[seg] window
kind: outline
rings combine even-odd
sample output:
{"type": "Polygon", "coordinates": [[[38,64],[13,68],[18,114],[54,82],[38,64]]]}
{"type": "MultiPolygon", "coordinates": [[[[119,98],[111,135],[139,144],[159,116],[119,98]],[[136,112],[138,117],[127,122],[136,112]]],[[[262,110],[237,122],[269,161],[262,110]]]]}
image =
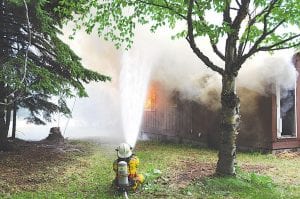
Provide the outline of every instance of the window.
{"type": "MultiPolygon", "coordinates": [[[[277,88],[276,91],[277,114],[277,137],[280,138],[292,137],[296,137],[297,126],[296,123],[296,94],[295,89],[286,91],[283,92],[281,89],[277,88]]],[[[295,83],[295,87],[296,89],[296,85],[295,83]]]]}

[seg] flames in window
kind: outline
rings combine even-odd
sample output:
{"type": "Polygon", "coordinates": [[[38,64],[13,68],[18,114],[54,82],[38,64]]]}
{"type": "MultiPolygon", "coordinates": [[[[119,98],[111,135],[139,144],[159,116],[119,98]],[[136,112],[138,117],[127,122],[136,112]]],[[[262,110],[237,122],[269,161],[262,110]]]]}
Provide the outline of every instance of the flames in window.
{"type": "Polygon", "coordinates": [[[148,91],[148,93],[144,108],[146,110],[153,110],[155,109],[156,101],[157,93],[156,89],[154,85],[151,85],[148,91]]]}

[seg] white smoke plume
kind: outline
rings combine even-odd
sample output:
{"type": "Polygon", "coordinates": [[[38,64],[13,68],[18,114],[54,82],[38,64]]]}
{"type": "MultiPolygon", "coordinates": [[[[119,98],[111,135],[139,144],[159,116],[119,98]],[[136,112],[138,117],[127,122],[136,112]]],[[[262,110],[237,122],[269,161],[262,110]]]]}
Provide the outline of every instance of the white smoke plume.
{"type": "MultiPolygon", "coordinates": [[[[195,101],[205,105],[214,110],[218,109],[220,106],[221,80],[221,76],[204,65],[196,56],[189,47],[186,41],[170,40],[169,36],[170,32],[165,33],[159,36],[160,47],[154,53],[161,54],[161,59],[160,64],[155,67],[152,78],[160,83],[171,91],[175,89],[180,92],[182,98],[195,101]]],[[[237,80],[237,87],[247,89],[261,95],[268,95],[276,93],[276,85],[280,88],[283,96],[286,95],[288,90],[294,89],[295,83],[298,75],[296,70],[292,63],[292,57],[294,53],[292,50],[284,50],[286,51],[277,52],[273,54],[265,53],[261,53],[249,59],[243,66],[239,73],[237,80]]],[[[222,67],[223,63],[214,54],[211,49],[208,41],[202,40],[198,42],[199,48],[217,65],[222,67]]],[[[243,93],[239,93],[242,97],[243,93]]]]}
{"type": "Polygon", "coordinates": [[[294,89],[295,84],[298,74],[292,62],[292,57],[294,53],[292,50],[286,50],[281,52],[277,52],[272,55],[265,53],[261,53],[250,59],[245,63],[241,70],[238,78],[238,82],[239,86],[253,90],[263,95],[275,93],[275,89],[276,85],[284,91],[294,89]]]}
{"type": "MultiPolygon", "coordinates": [[[[214,110],[220,108],[221,76],[208,68],[200,61],[192,51],[185,40],[171,40],[171,36],[174,32],[165,28],[154,34],[148,32],[146,27],[136,29],[135,42],[133,48],[128,52],[115,49],[112,43],[106,42],[98,38],[97,34],[88,35],[82,31],[77,34],[74,40],[68,40],[71,28],[65,26],[63,40],[67,42],[77,55],[82,58],[83,65],[87,67],[112,77],[112,82],[104,83],[94,83],[86,87],[90,97],[89,98],[77,100],[71,120],[66,131],[66,137],[84,137],[88,136],[107,137],[114,137],[118,142],[124,140],[121,109],[119,81],[121,68],[125,58],[136,59],[132,67],[149,67],[148,71],[152,71],[151,80],[155,81],[170,92],[176,90],[180,92],[183,99],[193,100],[205,105],[214,110]]],[[[293,51],[283,51],[282,53],[268,54],[259,54],[246,62],[240,71],[238,79],[238,86],[244,88],[251,90],[260,95],[268,95],[275,92],[271,85],[276,83],[284,90],[292,89],[297,77],[297,73],[291,62],[293,51]]],[[[31,128],[20,122],[17,128],[25,134],[22,137],[35,139],[47,136],[50,126],[56,124],[51,124],[46,127],[31,128]],[[32,136],[33,131],[37,136],[32,136]]],[[[206,40],[199,40],[198,45],[210,58],[217,65],[222,66],[222,62],[215,56],[206,40]]],[[[66,119],[60,121],[63,129],[66,123],[66,119]]]]}

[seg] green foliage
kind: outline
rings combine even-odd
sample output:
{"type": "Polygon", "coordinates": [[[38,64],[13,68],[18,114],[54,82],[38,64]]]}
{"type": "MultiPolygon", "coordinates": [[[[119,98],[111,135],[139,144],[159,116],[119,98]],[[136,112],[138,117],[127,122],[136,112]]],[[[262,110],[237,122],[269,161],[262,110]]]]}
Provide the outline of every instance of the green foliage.
{"type": "Polygon", "coordinates": [[[235,178],[209,178],[205,180],[203,184],[199,184],[204,188],[204,191],[213,197],[219,198],[227,196],[232,196],[236,198],[281,198],[281,192],[273,182],[271,178],[266,176],[258,175],[254,173],[241,173],[235,178]]]}
{"type": "Polygon", "coordinates": [[[96,72],[87,69],[82,66],[80,58],[64,43],[57,37],[60,32],[57,26],[61,25],[62,19],[52,11],[58,6],[58,1],[36,0],[38,1],[26,0],[28,11],[30,26],[30,31],[29,31],[24,0],[5,0],[1,5],[1,15],[0,34],[4,37],[1,37],[0,42],[2,50],[1,55],[0,82],[6,83],[2,89],[0,102],[12,100],[17,101],[18,106],[29,110],[30,114],[27,120],[39,124],[44,124],[43,118],[46,122],[51,120],[51,114],[59,112],[70,116],[70,111],[65,102],[67,98],[76,96],[83,97],[88,96],[83,85],[92,81],[105,81],[110,80],[110,77],[102,75],[96,72]],[[56,104],[51,100],[54,95],[62,99],[56,104]],[[25,59],[27,48],[29,48],[27,66],[25,72],[25,59]],[[31,44],[29,44],[30,33],[31,35],[31,44]],[[15,93],[11,96],[8,96],[9,93],[15,93]]]}
{"type": "MultiPolygon", "coordinates": [[[[94,28],[105,39],[114,41],[117,47],[121,47],[124,43],[127,48],[131,47],[135,28],[137,24],[151,24],[150,30],[154,32],[158,28],[162,26],[167,26],[173,29],[177,23],[181,21],[186,21],[187,13],[188,1],[184,0],[133,0],[97,1],[93,0],[85,1],[72,1],[64,0],[59,2],[60,4],[56,11],[67,20],[73,20],[78,26],[74,29],[84,28],[89,34],[94,28]]],[[[298,29],[291,28],[292,25],[299,28],[300,22],[300,14],[299,16],[300,2],[297,0],[276,0],[274,7],[270,12],[262,12],[251,25],[248,22],[255,18],[255,13],[259,13],[270,5],[271,1],[263,0],[256,0],[250,3],[248,14],[249,12],[250,18],[245,18],[241,32],[240,42],[247,40],[253,44],[260,38],[263,33],[265,19],[267,23],[266,30],[270,31],[282,22],[281,27],[290,27],[288,28],[279,28],[260,42],[260,46],[268,46],[282,42],[284,43],[278,45],[279,48],[293,47],[300,42],[298,37],[290,41],[283,42],[290,37],[298,34],[298,29]],[[287,38],[286,32],[290,35],[287,38]]],[[[207,36],[216,43],[227,34],[240,30],[224,21],[216,23],[209,18],[208,11],[213,12],[221,18],[227,7],[227,2],[230,2],[230,7],[239,9],[238,5],[233,1],[223,1],[215,0],[211,1],[205,0],[198,0],[195,4],[192,15],[194,27],[194,32],[195,36],[207,36]]],[[[175,36],[180,37],[186,37],[186,26],[175,36]]],[[[229,14],[233,17],[237,11],[232,9],[229,14]]]]}
{"type": "MultiPolygon", "coordinates": [[[[175,24],[179,18],[173,11],[166,11],[162,9],[158,9],[154,6],[142,3],[138,1],[126,1],[122,0],[110,1],[79,1],[77,2],[65,0],[60,2],[60,7],[56,10],[63,16],[67,16],[66,20],[74,20],[77,25],[76,29],[84,27],[89,34],[95,27],[97,31],[104,39],[114,41],[118,48],[122,46],[125,42],[127,48],[131,47],[134,34],[134,30],[137,24],[144,24],[151,23],[151,31],[155,31],[160,26],[168,25],[175,28],[175,24]],[[74,17],[73,13],[79,14],[74,17]]],[[[176,6],[176,11],[184,12],[184,6],[181,8],[183,1],[173,1],[176,6]]],[[[154,5],[157,2],[153,1],[154,5]]]]}

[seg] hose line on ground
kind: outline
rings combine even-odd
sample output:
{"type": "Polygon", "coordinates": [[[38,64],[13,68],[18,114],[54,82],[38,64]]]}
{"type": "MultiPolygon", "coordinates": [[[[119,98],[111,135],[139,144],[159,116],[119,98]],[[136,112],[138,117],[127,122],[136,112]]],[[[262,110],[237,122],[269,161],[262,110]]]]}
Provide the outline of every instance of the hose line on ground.
{"type": "Polygon", "coordinates": [[[129,199],[127,193],[127,191],[124,191],[124,193],[125,199],[129,199]]]}

